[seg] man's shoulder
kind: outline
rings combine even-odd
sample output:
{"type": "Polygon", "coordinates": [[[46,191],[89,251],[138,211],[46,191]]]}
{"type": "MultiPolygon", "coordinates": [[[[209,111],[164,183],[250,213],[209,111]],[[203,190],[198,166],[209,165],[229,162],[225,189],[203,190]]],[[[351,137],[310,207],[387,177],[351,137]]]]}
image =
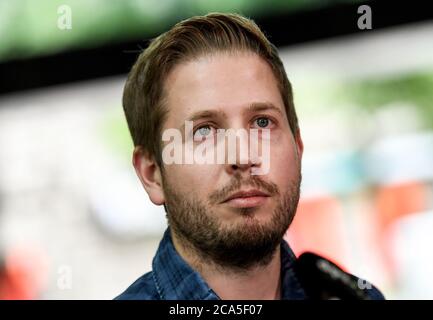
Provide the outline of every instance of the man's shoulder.
{"type": "Polygon", "coordinates": [[[145,274],[139,278],[132,284],[121,294],[114,299],[116,300],[158,300],[160,299],[153,277],[153,273],[152,271],[145,274]]]}

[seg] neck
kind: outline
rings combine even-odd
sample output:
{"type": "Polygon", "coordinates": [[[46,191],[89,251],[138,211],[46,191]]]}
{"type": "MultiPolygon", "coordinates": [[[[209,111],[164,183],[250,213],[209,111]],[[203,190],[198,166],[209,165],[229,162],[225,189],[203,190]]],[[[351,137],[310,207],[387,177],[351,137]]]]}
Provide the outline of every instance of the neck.
{"type": "Polygon", "coordinates": [[[246,270],[235,270],[218,265],[210,261],[203,259],[188,246],[171,230],[172,239],[175,249],[180,255],[191,267],[197,271],[206,282],[221,299],[226,300],[272,300],[281,299],[281,261],[280,246],[278,245],[270,262],[266,265],[254,266],[246,270]]]}

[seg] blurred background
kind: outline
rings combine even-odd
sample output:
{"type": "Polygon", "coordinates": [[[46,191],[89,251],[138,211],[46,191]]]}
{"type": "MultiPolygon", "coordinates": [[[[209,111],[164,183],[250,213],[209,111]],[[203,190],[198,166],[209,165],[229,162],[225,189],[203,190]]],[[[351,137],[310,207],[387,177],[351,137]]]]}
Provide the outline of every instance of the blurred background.
{"type": "Polygon", "coordinates": [[[302,191],[298,213],[286,237],[297,254],[307,250],[322,254],[356,275],[370,280],[390,299],[433,299],[433,188],[433,12],[420,2],[413,1],[411,5],[381,1],[319,0],[216,1],[184,0],[68,0],[0,0],[0,299],[112,299],[151,267],[151,262],[166,225],[164,210],[151,204],[131,166],[132,146],[121,106],[121,96],[127,72],[149,40],[184,18],[213,11],[238,12],[253,18],[278,47],[294,89],[295,101],[305,146],[302,191]],[[360,30],[358,6],[368,4],[372,13],[372,29],[360,30]]]}

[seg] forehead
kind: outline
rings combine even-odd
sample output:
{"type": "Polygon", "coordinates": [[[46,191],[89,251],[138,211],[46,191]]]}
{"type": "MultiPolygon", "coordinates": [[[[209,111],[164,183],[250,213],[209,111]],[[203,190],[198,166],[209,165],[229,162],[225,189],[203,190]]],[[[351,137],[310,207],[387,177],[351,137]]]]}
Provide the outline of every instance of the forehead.
{"type": "Polygon", "coordinates": [[[209,110],[217,110],[224,113],[229,117],[239,112],[243,108],[247,108],[253,103],[261,102],[271,104],[278,108],[285,114],[283,101],[282,101],[277,81],[268,63],[254,53],[242,52],[235,53],[221,53],[203,56],[188,62],[177,65],[170,73],[165,82],[166,101],[168,108],[167,124],[176,125],[177,121],[183,122],[189,115],[198,111],[209,110]]]}

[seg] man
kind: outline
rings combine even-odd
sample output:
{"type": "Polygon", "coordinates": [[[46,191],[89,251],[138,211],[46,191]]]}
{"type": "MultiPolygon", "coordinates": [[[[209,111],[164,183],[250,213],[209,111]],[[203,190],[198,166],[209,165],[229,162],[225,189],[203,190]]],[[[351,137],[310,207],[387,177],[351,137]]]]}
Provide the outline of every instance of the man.
{"type": "MultiPolygon", "coordinates": [[[[154,40],[140,56],[130,72],[124,91],[123,106],[134,144],[133,165],[150,199],[156,205],[165,205],[169,227],[165,233],[152,264],[153,270],[137,280],[117,299],[306,299],[310,296],[296,274],[294,267],[296,258],[283,237],[294,217],[299,199],[303,145],[293,102],[292,89],[277,51],[253,21],[238,15],[215,13],[184,20],[154,40]],[[209,140],[204,149],[229,151],[222,161],[187,161],[200,143],[209,140]],[[256,136],[236,134],[235,161],[227,161],[231,155],[225,139],[214,141],[221,130],[233,130],[241,132],[255,132],[256,136]],[[166,137],[170,129],[181,133],[180,143],[169,150],[183,150],[180,163],[166,160],[174,154],[166,149],[172,141],[166,137]],[[248,152],[262,148],[262,156],[248,152]],[[192,131],[185,131],[189,125],[192,131]]],[[[383,298],[376,288],[371,289],[371,298],[383,298]]]]}

